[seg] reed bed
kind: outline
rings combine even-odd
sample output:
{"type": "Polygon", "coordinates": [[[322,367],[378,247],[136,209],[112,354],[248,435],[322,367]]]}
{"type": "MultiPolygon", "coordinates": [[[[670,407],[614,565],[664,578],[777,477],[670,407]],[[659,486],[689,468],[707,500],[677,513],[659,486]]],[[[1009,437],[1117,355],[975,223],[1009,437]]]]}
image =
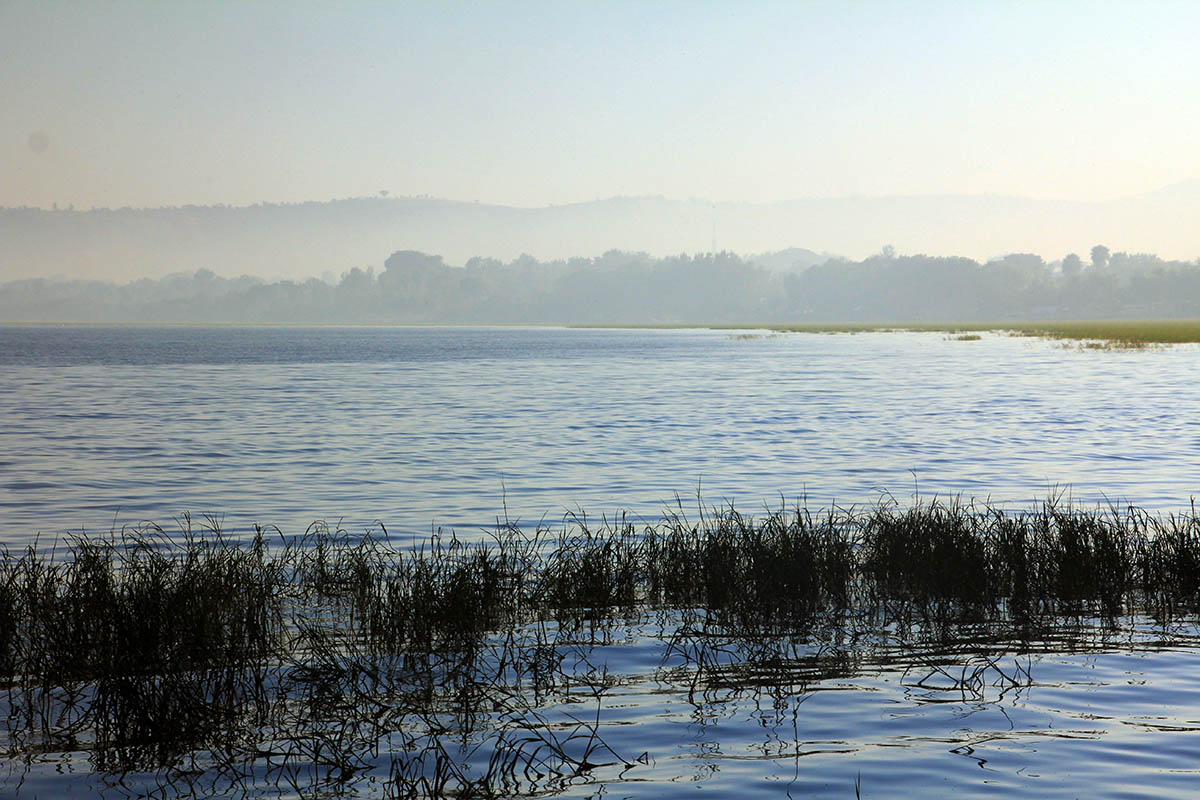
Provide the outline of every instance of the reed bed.
{"type": "Polygon", "coordinates": [[[342,792],[390,758],[386,789],[392,797],[507,796],[528,792],[552,793],[584,775],[633,767],[637,754],[617,754],[603,738],[598,710],[615,679],[589,655],[618,625],[655,619],[663,646],[662,674],[695,696],[742,686],[789,687],[861,668],[862,659],[912,661],[923,646],[962,654],[961,673],[929,656],[929,680],[958,673],[963,692],[1022,678],[1020,663],[1000,664],[1001,652],[1096,635],[1137,613],[1168,625],[1200,612],[1200,518],[1195,509],[1163,517],[1129,507],[1077,509],[1052,499],[1022,512],[950,500],[811,511],[801,506],[745,515],[731,507],[701,508],[691,520],[679,505],[654,524],[634,524],[626,516],[594,525],[578,513],[556,530],[503,524],[476,542],[437,534],[417,548],[395,545],[384,528],[356,535],[317,524],[298,538],[260,527],[247,539],[228,538],[215,520],[181,519],[175,532],[147,526],[0,554],[0,673],[7,705],[0,746],[11,764],[33,764],[46,752],[85,752],[96,772],[158,771],[176,782],[212,781],[211,794],[232,793],[248,781],[307,796],[342,792]],[[576,714],[580,699],[597,707],[594,719],[576,714]]]}

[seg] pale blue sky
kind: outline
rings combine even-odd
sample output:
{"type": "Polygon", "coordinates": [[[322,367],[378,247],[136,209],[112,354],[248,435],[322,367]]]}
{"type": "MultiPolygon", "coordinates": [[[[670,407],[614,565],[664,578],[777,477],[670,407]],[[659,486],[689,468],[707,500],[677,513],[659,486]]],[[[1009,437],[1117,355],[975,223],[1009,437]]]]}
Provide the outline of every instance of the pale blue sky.
{"type": "Polygon", "coordinates": [[[390,193],[534,206],[640,194],[761,202],[812,196],[971,193],[1090,200],[1140,193],[1200,175],[1200,2],[593,3],[206,3],[0,2],[0,205],[144,206],[305,200],[390,193]]]}

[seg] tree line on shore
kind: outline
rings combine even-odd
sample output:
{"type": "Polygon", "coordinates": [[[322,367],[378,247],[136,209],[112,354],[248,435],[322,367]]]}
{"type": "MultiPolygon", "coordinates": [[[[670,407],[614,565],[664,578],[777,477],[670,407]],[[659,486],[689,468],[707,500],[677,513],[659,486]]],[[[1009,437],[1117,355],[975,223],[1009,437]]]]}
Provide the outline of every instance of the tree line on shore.
{"type": "Polygon", "coordinates": [[[814,322],[923,322],[1200,317],[1200,261],[1168,261],[1151,254],[1116,253],[1099,244],[1084,258],[1072,253],[1053,263],[1031,253],[1014,253],[982,263],[968,258],[897,254],[890,246],[860,262],[834,257],[817,263],[799,256],[789,263],[789,251],[746,257],[727,252],[661,257],[614,250],[594,258],[542,261],[526,254],[508,262],[475,256],[462,266],[448,266],[440,256],[409,250],[392,253],[381,270],[352,267],[337,279],[267,280],[246,276],[226,279],[209,269],[123,283],[77,280],[33,279],[0,283],[0,319],[8,321],[258,323],[489,323],[644,324],[814,322]]]}

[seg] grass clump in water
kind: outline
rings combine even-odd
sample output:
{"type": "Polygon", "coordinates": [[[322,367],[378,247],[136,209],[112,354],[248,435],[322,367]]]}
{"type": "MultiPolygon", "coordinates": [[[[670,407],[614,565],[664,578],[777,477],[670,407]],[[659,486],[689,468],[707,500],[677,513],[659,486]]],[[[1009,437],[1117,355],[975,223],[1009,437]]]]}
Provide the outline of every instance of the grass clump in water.
{"type": "Polygon", "coordinates": [[[248,541],[229,539],[212,519],[196,529],[187,517],[173,535],[151,526],[95,539],[73,537],[57,550],[30,549],[0,556],[0,666],[7,699],[5,755],[31,764],[44,751],[85,751],[98,771],[165,770],[172,775],[264,776],[278,784],[343,789],[369,770],[381,749],[397,753],[389,777],[399,796],[489,795],[538,790],[608,765],[629,765],[605,744],[597,720],[548,716],[541,701],[550,696],[586,698],[598,708],[613,682],[586,654],[619,621],[653,613],[661,617],[666,656],[688,672],[689,697],[716,687],[853,671],[859,655],[838,642],[869,640],[883,630],[925,631],[977,643],[1042,639],[1065,623],[1106,625],[1136,611],[1169,621],[1200,612],[1200,520],[1195,511],[1160,518],[1132,509],[1079,510],[1050,500],[1025,512],[933,499],[905,507],[890,501],[864,509],[781,508],[753,518],[730,507],[702,509],[694,522],[678,507],[656,524],[637,526],[624,517],[592,527],[582,513],[570,516],[559,531],[499,525],[488,540],[470,542],[439,534],[418,548],[396,547],[382,530],[358,537],[319,525],[291,540],[273,529],[258,529],[248,541]],[[475,767],[466,769],[449,742],[472,743],[475,767]]]}

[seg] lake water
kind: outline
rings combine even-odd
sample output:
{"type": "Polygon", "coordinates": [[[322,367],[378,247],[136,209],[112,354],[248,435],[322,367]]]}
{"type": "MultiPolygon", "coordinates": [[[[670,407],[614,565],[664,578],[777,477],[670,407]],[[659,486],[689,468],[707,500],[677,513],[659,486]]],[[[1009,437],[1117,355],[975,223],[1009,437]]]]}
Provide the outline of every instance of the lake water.
{"type": "MultiPolygon", "coordinates": [[[[1087,505],[1111,499],[1165,512],[1186,509],[1200,482],[1200,389],[1195,346],[1138,351],[1098,351],[993,333],[976,342],[916,333],[753,336],[717,331],[576,330],[495,328],[45,327],[0,327],[0,543],[13,548],[66,531],[105,532],[126,523],[211,514],[237,532],[261,522],[295,534],[320,518],[354,531],[382,522],[392,535],[420,539],[440,525],[474,536],[501,515],[558,523],[571,510],[655,520],[677,495],[692,510],[698,490],[706,503],[732,502],[745,512],[804,497],[812,508],[949,494],[1022,506],[1061,492],[1087,505]]],[[[862,797],[1184,797],[1200,786],[1200,656],[1193,627],[1165,636],[1141,632],[1095,646],[997,652],[995,665],[1010,673],[1023,664],[1029,678],[1010,685],[968,651],[849,658],[849,668],[782,687],[746,686],[688,697],[686,682],[671,678],[664,639],[642,632],[588,652],[615,677],[600,706],[603,737],[626,759],[645,758],[629,771],[601,771],[558,788],[567,796],[691,797],[700,789],[719,795],[854,797],[858,780],[862,797]],[[937,663],[984,670],[976,691],[964,692],[929,671],[937,663]]],[[[0,787],[27,796],[90,794],[172,796],[153,776],[97,777],[84,753],[45,753],[0,787]]]]}
{"type": "Polygon", "coordinates": [[[425,537],[438,525],[472,536],[505,512],[529,524],[580,509],[594,516],[626,510],[652,520],[678,495],[693,509],[698,490],[708,504],[732,501],[745,512],[805,497],[811,506],[873,503],[887,492],[906,503],[915,491],[1023,504],[1063,491],[1087,505],[1107,499],[1168,511],[1185,508],[1200,485],[1200,388],[1195,347],[1111,352],[1067,348],[1045,340],[988,334],[982,341],[955,341],[941,334],[788,335],[751,337],[722,331],[433,328],[39,327],[0,327],[0,543],[12,545],[70,530],[102,531],[147,519],[166,525],[181,512],[222,517],[227,530],[245,531],[255,522],[297,533],[319,518],[359,531],[381,520],[394,535],[425,537]]]}

